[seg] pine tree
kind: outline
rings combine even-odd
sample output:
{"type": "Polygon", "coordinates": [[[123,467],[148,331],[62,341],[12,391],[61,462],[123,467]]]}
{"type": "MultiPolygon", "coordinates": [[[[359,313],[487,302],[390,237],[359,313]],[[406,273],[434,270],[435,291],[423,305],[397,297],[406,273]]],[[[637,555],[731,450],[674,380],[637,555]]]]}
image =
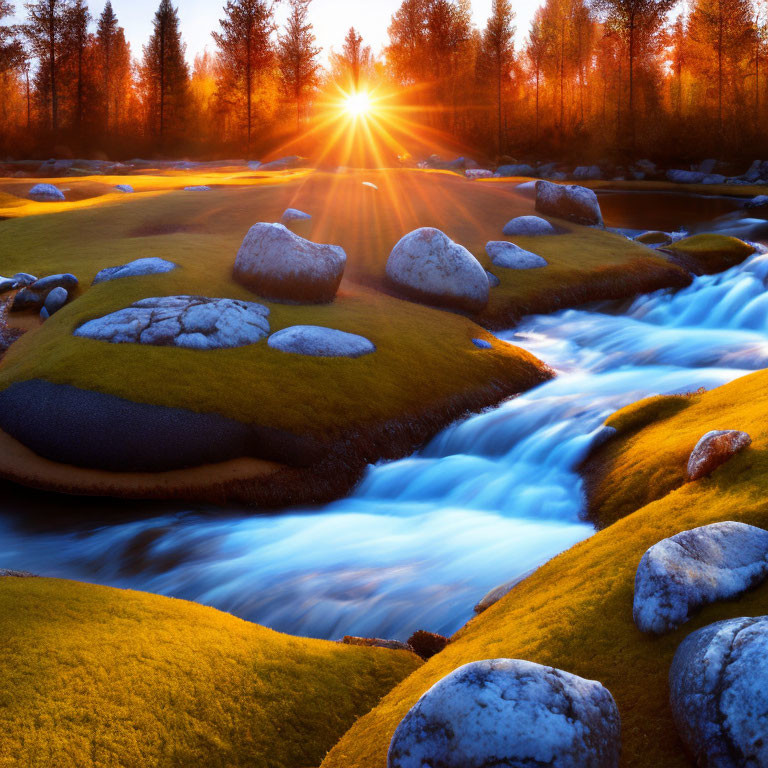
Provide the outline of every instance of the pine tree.
{"type": "Polygon", "coordinates": [[[65,56],[69,60],[75,81],[75,96],[74,119],[75,127],[79,130],[82,124],[84,103],[85,81],[84,63],[86,51],[89,41],[88,27],[91,19],[85,0],[72,0],[71,4],[65,8],[63,19],[63,51],[65,56]]]}
{"type": "Polygon", "coordinates": [[[308,8],[311,0],[290,0],[290,12],[283,34],[279,38],[278,54],[281,78],[296,105],[297,123],[297,131],[301,123],[302,105],[306,96],[317,84],[319,67],[317,57],[322,49],[315,47],[315,37],[308,19],[308,8]]]}
{"type": "Polygon", "coordinates": [[[145,87],[145,96],[147,100],[150,124],[159,137],[162,146],[168,137],[174,135],[178,136],[183,127],[189,78],[189,69],[184,57],[185,48],[180,35],[178,12],[173,6],[170,0],[161,0],[153,21],[153,32],[148,42],[144,47],[144,57],[142,69],[142,77],[145,87]]]}
{"type": "Polygon", "coordinates": [[[337,76],[346,81],[345,87],[356,92],[360,87],[361,76],[371,68],[372,62],[372,55],[370,46],[363,45],[363,38],[352,26],[346,34],[341,54],[332,53],[330,57],[332,67],[335,71],[337,76]]]}
{"type": "Polygon", "coordinates": [[[254,84],[259,75],[272,64],[274,53],[270,36],[274,29],[272,6],[263,0],[228,0],[224,9],[225,17],[220,20],[221,31],[212,33],[217,46],[220,66],[219,87],[222,92],[232,89],[241,94],[245,106],[247,143],[247,151],[249,158],[251,152],[254,84]]]}
{"type": "Polygon", "coordinates": [[[98,20],[97,26],[96,41],[101,67],[101,88],[104,111],[104,125],[108,132],[110,125],[110,113],[113,103],[113,77],[116,41],[118,30],[118,20],[113,8],[111,0],[107,0],[104,8],[98,20]]]}

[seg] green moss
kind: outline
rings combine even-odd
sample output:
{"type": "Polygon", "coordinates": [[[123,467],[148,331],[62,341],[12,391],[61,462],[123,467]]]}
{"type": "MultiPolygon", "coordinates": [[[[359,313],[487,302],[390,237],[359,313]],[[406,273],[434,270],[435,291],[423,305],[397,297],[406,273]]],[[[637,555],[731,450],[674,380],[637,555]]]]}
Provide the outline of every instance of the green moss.
{"type": "Polygon", "coordinates": [[[419,660],[411,653],[357,647],[287,636],[200,605],[147,594],[50,579],[0,578],[0,765],[33,768],[89,768],[163,766],[185,766],[269,768],[308,768],[315,765],[355,718],[369,710],[385,692],[419,666],[419,660]]]}
{"type": "Polygon", "coordinates": [[[737,238],[719,234],[705,233],[685,238],[666,246],[665,250],[682,259],[685,264],[694,267],[699,271],[708,274],[722,271],[742,262],[755,251],[752,246],[737,238]]]}

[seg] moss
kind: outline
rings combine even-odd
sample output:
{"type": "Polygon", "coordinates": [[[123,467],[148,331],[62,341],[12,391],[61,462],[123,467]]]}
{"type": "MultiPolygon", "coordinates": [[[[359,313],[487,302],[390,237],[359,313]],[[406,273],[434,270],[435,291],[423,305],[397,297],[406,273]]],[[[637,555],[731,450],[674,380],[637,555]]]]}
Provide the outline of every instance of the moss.
{"type": "Polygon", "coordinates": [[[419,659],[408,652],[356,647],[283,635],[204,606],[158,596],[59,580],[0,578],[0,766],[90,768],[195,765],[217,767],[307,768],[318,764],[331,746],[356,717],[370,709],[385,692],[419,666],[419,659]]]}
{"type": "Polygon", "coordinates": [[[706,607],[677,631],[661,637],[643,635],[634,625],[632,614],[634,576],[642,554],[660,540],[690,528],[729,519],[768,528],[768,374],[765,370],[693,398],[689,406],[639,431],[605,444],[617,456],[607,481],[623,499],[643,498],[644,486],[651,484],[662,497],[625,516],[540,568],[454,636],[450,644],[386,696],[379,706],[356,722],[323,763],[321,768],[385,768],[387,747],[398,722],[429,687],[462,664],[481,659],[501,657],[518,658],[551,665],[605,684],[616,700],[622,720],[622,768],[687,768],[691,764],[678,739],[668,704],[668,672],[674,652],[685,637],[698,628],[723,619],[768,614],[768,583],[734,600],[722,601],[706,607]],[[751,434],[754,443],[705,479],[671,489],[663,468],[669,464],[679,480],[691,449],[702,434],[712,428],[744,429],[751,434]]]}
{"type": "Polygon", "coordinates": [[[641,234],[634,238],[636,242],[648,245],[656,245],[665,244],[670,242],[670,238],[667,233],[658,231],[649,231],[641,234]]]}
{"type": "Polygon", "coordinates": [[[616,429],[619,434],[625,434],[677,413],[687,407],[692,401],[690,395],[668,395],[650,397],[624,407],[609,417],[605,422],[606,426],[616,429]]]}
{"type": "Polygon", "coordinates": [[[737,238],[719,234],[705,233],[685,238],[666,246],[664,250],[668,252],[684,266],[698,274],[712,274],[727,269],[742,262],[755,251],[752,246],[737,238]]]}

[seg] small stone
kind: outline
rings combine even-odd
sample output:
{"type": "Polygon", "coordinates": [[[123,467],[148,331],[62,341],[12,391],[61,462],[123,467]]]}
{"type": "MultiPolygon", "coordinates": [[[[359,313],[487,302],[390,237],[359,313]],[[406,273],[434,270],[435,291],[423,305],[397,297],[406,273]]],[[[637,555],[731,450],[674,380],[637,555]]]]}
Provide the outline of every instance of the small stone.
{"type": "Polygon", "coordinates": [[[46,319],[54,314],[65,305],[69,297],[68,291],[62,287],[57,287],[49,292],[45,300],[43,309],[47,315],[46,319]]]}
{"type": "Polygon", "coordinates": [[[312,218],[311,215],[297,209],[293,208],[289,208],[284,211],[281,218],[281,221],[285,222],[301,220],[308,220],[312,218]]]}
{"type": "Polygon", "coordinates": [[[324,327],[314,326],[293,326],[274,333],[268,340],[268,345],[272,348],[286,353],[299,354],[318,357],[347,357],[354,358],[363,356],[374,352],[376,348],[374,344],[366,338],[362,336],[324,327]]]}
{"type": "Polygon", "coordinates": [[[544,267],[548,265],[545,259],[510,242],[504,241],[492,241],[486,244],[486,251],[492,262],[496,266],[502,268],[524,270],[544,267]]]}
{"type": "Polygon", "coordinates": [[[641,559],[635,577],[633,612],[635,623],[641,631],[657,634],[669,632],[687,622],[694,611],[707,604],[720,600],[733,598],[763,581],[768,575],[768,531],[738,522],[721,522],[682,532],[659,542],[648,549],[641,559]]]}
{"type": "Polygon", "coordinates": [[[122,278],[147,275],[152,274],[160,274],[169,272],[177,268],[176,264],[170,261],[157,257],[149,257],[136,260],[123,265],[106,268],[98,272],[93,281],[93,285],[100,283],[122,278]]]}
{"type": "Polygon", "coordinates": [[[389,747],[387,768],[487,768],[491,766],[556,766],[560,768],[618,768],[620,748],[620,722],[617,707],[610,693],[600,684],[560,670],[526,661],[510,659],[494,659],[466,664],[439,681],[422,696],[397,727],[389,747]]]}
{"type": "Polygon", "coordinates": [[[135,192],[134,188],[128,184],[119,184],[115,185],[115,189],[120,192],[128,194],[131,194],[135,192]]]}
{"type": "Polygon", "coordinates": [[[557,233],[555,228],[549,221],[537,216],[530,215],[517,217],[509,221],[505,226],[502,233],[507,236],[534,236],[553,235],[557,233]]]}
{"type": "Polygon", "coordinates": [[[15,274],[12,278],[15,288],[22,288],[27,287],[33,284],[38,279],[33,275],[26,273],[20,272],[15,274]]]}
{"type": "Polygon", "coordinates": [[[28,197],[33,200],[40,202],[58,202],[65,201],[65,195],[54,185],[46,183],[41,183],[33,186],[28,193],[28,197]]]}
{"type": "Polygon", "coordinates": [[[199,185],[197,186],[189,186],[184,188],[184,191],[195,192],[200,192],[211,191],[211,187],[207,185],[199,185]]]}
{"type": "Polygon", "coordinates": [[[472,338],[472,342],[477,348],[485,350],[492,349],[492,344],[486,340],[478,338],[472,338]]]}
{"type": "Polygon", "coordinates": [[[751,444],[751,437],[746,432],[734,430],[715,430],[707,433],[698,441],[689,458],[687,469],[687,477],[689,481],[694,481],[710,474],[740,451],[747,447],[751,444]]]}
{"type": "Polygon", "coordinates": [[[499,585],[487,592],[473,608],[474,613],[479,614],[486,610],[504,597],[516,586],[534,572],[531,570],[513,579],[499,585]]]}

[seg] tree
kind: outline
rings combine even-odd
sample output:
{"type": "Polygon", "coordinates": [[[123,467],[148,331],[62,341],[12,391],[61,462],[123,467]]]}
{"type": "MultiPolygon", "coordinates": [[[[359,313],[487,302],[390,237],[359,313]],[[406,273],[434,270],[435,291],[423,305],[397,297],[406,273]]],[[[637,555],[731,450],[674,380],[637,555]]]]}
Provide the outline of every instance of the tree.
{"type": "Polygon", "coordinates": [[[142,73],[150,125],[158,135],[162,145],[168,135],[180,135],[184,118],[189,77],[189,70],[184,57],[185,48],[180,35],[178,12],[173,6],[170,0],[161,0],[153,22],[153,32],[144,50],[142,73]]]}
{"type": "Polygon", "coordinates": [[[91,18],[85,0],[73,0],[71,4],[65,8],[63,18],[63,43],[64,55],[71,61],[76,86],[75,93],[75,126],[79,131],[83,117],[84,93],[84,62],[89,39],[88,28],[91,18]]]}
{"type": "Polygon", "coordinates": [[[254,84],[259,75],[272,64],[274,53],[270,36],[274,29],[272,6],[263,0],[228,0],[224,9],[225,17],[220,20],[221,31],[212,33],[218,49],[220,69],[219,86],[221,91],[233,90],[240,93],[245,107],[247,143],[247,153],[250,158],[251,148],[254,84]]]}
{"type": "Polygon", "coordinates": [[[502,100],[503,85],[509,80],[514,62],[514,13],[509,0],[493,0],[491,15],[484,30],[482,40],[482,53],[483,57],[493,71],[496,87],[498,132],[497,139],[497,147],[499,156],[503,151],[502,100]]]}
{"type": "Polygon", "coordinates": [[[317,84],[319,67],[317,57],[322,49],[315,47],[315,37],[312,31],[312,25],[308,21],[308,8],[311,0],[290,0],[290,11],[284,32],[279,38],[278,54],[281,77],[287,90],[291,94],[296,105],[297,129],[300,125],[302,105],[305,97],[317,84]]]}
{"type": "Polygon", "coordinates": [[[331,53],[330,60],[332,68],[339,78],[346,81],[346,87],[354,91],[359,90],[361,75],[369,70],[372,65],[371,47],[363,45],[363,37],[351,26],[345,38],[341,54],[331,53]]]}
{"type": "Polygon", "coordinates": [[[2,19],[12,16],[14,12],[14,6],[7,0],[0,0],[0,74],[5,72],[22,64],[24,57],[23,47],[17,36],[18,27],[4,24],[2,19]]]}
{"type": "Polygon", "coordinates": [[[543,21],[541,7],[534,14],[526,50],[526,54],[534,73],[535,83],[535,141],[538,145],[540,128],[539,123],[541,78],[544,61],[549,45],[543,21]]]}
{"type": "Polygon", "coordinates": [[[112,6],[111,0],[107,1],[97,23],[96,43],[101,67],[101,87],[104,112],[104,122],[107,132],[110,126],[110,112],[113,102],[113,98],[115,58],[115,50],[117,46],[118,20],[112,6]]]}

